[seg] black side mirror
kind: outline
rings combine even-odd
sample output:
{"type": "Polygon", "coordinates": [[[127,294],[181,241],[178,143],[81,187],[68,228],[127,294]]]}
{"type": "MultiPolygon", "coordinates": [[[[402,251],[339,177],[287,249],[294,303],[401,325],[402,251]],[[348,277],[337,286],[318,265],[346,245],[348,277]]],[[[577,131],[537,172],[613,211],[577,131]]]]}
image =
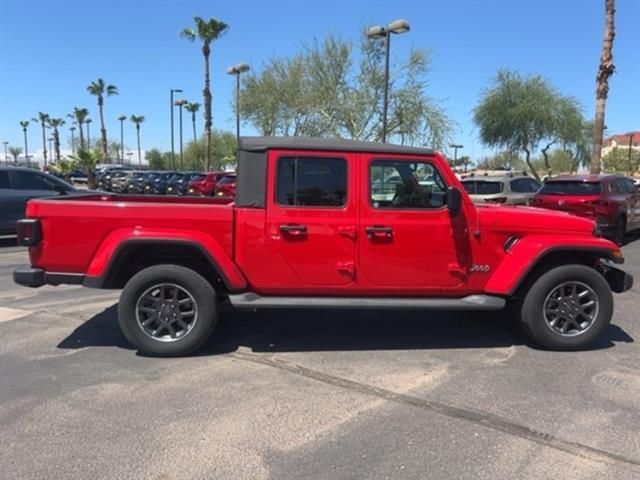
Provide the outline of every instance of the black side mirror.
{"type": "Polygon", "coordinates": [[[457,215],[461,211],[462,207],[462,195],[460,191],[457,187],[447,187],[447,205],[449,210],[452,214],[457,215]]]}
{"type": "Polygon", "coordinates": [[[60,185],[56,185],[55,187],[54,185],[54,191],[55,191],[60,195],[66,195],[68,194],[68,190],[64,187],[60,185]]]}

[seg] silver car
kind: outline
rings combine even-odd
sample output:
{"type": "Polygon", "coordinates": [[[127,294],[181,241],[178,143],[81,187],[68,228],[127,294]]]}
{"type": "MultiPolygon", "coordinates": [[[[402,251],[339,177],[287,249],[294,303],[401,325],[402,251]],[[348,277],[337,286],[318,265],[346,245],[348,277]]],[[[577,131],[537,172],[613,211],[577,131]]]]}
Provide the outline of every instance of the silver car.
{"type": "Polygon", "coordinates": [[[463,179],[462,183],[472,199],[474,203],[480,204],[485,203],[496,203],[514,205],[528,205],[531,199],[541,186],[541,182],[524,174],[514,174],[516,173],[497,176],[473,175],[463,179]]]}

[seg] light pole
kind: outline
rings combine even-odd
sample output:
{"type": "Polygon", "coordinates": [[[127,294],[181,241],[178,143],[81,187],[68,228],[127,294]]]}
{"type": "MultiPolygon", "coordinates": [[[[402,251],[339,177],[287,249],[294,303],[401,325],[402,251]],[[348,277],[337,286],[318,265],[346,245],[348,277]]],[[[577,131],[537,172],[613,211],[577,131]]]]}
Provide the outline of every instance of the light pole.
{"type": "Polygon", "coordinates": [[[240,74],[250,70],[250,66],[245,63],[240,63],[227,68],[227,74],[236,76],[236,140],[239,145],[240,129],[240,74]]]}
{"type": "Polygon", "coordinates": [[[381,26],[376,26],[370,27],[367,31],[367,37],[371,39],[376,39],[383,38],[385,43],[385,63],[384,86],[383,113],[383,121],[382,142],[385,143],[387,134],[387,121],[388,99],[389,73],[390,44],[391,34],[399,34],[408,32],[410,28],[409,22],[403,19],[399,19],[392,22],[385,27],[381,26]]]}
{"type": "Polygon", "coordinates": [[[75,132],[76,128],[75,126],[71,126],[69,130],[71,131],[72,141],[72,155],[76,156],[75,155],[75,132]]]}
{"type": "Polygon", "coordinates": [[[3,141],[5,158],[5,164],[8,165],[8,156],[7,149],[9,142],[7,141],[3,141]]]}
{"type": "Polygon", "coordinates": [[[175,169],[175,157],[174,136],[174,101],[173,99],[174,93],[181,93],[183,89],[170,89],[170,110],[171,132],[171,153],[172,169],[175,169]]]}
{"type": "Polygon", "coordinates": [[[91,118],[87,118],[85,121],[85,122],[87,126],[87,150],[90,150],[91,148],[90,126],[90,124],[92,121],[92,119],[91,118]]]}
{"type": "Polygon", "coordinates": [[[134,153],[130,151],[126,154],[128,157],[128,164],[131,165],[131,157],[133,154],[134,153]]]}
{"type": "Polygon", "coordinates": [[[458,149],[462,149],[463,147],[463,145],[459,144],[450,144],[449,147],[454,149],[454,161],[453,166],[456,167],[457,161],[457,153],[458,149]]]}
{"type": "Polygon", "coordinates": [[[182,117],[183,111],[183,106],[188,103],[186,99],[179,99],[174,102],[175,105],[179,107],[179,141],[180,163],[180,169],[184,169],[183,156],[183,115],[182,117]]]}
{"type": "Polygon", "coordinates": [[[122,114],[117,118],[120,122],[120,137],[121,143],[120,154],[120,158],[123,165],[124,163],[124,153],[123,132],[123,126],[124,122],[127,118],[127,116],[122,114]]]}

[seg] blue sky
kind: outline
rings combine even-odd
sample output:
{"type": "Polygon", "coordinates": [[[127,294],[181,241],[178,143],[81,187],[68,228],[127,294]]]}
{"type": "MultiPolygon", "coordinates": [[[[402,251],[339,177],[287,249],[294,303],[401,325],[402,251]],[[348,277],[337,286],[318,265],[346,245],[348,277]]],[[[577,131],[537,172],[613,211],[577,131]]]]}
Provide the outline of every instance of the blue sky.
{"type": "MultiPolygon", "coordinates": [[[[506,67],[527,74],[542,74],[564,93],[578,97],[588,117],[593,115],[595,78],[602,43],[604,0],[364,1],[228,1],[128,0],[83,1],[3,0],[0,35],[0,140],[23,146],[19,121],[33,117],[40,109],[56,116],[65,116],[75,106],[87,106],[93,114],[92,138],[98,134],[96,103],[84,87],[98,76],[119,87],[120,95],[106,100],[106,119],[110,137],[119,137],[118,114],[143,114],[148,119],[142,128],[142,147],[169,149],[169,88],[183,88],[185,98],[201,102],[203,59],[199,47],[178,37],[181,29],[191,25],[193,15],[221,18],[232,27],[212,48],[212,79],[214,95],[214,126],[234,130],[234,119],[230,103],[234,81],[224,73],[227,66],[243,61],[258,70],[268,57],[294,53],[302,43],[331,31],[357,43],[362,25],[383,24],[397,18],[406,18],[413,26],[410,33],[393,38],[393,56],[404,56],[412,45],[429,49],[434,57],[427,93],[439,100],[459,126],[456,139],[465,146],[463,152],[475,158],[492,152],[480,144],[470,116],[483,88],[487,87],[497,68],[506,67]]],[[[605,121],[610,133],[619,133],[640,128],[640,0],[617,0],[614,60],[618,72],[613,76],[605,121]]],[[[30,127],[30,150],[41,147],[37,128],[30,127]]],[[[124,139],[128,148],[135,147],[135,130],[129,124],[124,139]]]]}

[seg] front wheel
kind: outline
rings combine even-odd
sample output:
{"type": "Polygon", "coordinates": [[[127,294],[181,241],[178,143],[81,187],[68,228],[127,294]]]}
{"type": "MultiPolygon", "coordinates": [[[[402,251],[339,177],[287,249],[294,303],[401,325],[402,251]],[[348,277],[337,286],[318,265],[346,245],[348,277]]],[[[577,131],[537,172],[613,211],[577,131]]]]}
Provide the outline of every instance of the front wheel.
{"type": "Polygon", "coordinates": [[[587,347],[598,338],[610,323],[613,312],[613,299],[610,287],[604,278],[595,269],[580,265],[566,265],[551,269],[539,277],[525,294],[524,300],[520,305],[520,321],[525,332],[536,342],[546,348],[554,350],[579,350],[587,347]]]}
{"type": "Polygon", "coordinates": [[[157,265],[145,269],[139,272],[128,281],[123,290],[118,307],[118,318],[120,326],[126,338],[144,354],[156,356],[175,356],[188,355],[202,346],[210,338],[218,319],[218,311],[215,291],[209,282],[193,270],[177,265],[157,265]]]}

